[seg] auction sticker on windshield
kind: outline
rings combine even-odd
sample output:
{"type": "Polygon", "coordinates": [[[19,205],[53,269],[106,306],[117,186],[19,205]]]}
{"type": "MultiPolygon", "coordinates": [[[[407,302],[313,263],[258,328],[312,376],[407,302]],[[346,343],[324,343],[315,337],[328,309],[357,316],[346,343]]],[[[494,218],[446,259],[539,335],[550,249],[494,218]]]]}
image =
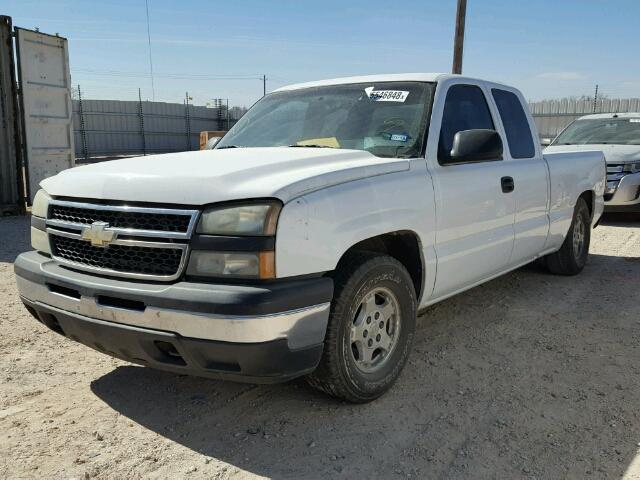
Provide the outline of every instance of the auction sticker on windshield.
{"type": "Polygon", "coordinates": [[[410,92],[409,91],[391,90],[374,90],[373,86],[365,88],[365,92],[369,98],[373,101],[399,102],[404,103],[406,99],[410,92]]]}

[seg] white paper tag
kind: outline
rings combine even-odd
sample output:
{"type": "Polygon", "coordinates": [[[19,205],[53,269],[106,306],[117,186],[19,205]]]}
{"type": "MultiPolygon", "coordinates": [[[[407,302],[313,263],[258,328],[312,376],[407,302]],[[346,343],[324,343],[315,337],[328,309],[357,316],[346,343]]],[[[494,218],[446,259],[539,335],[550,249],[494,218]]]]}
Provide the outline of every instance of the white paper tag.
{"type": "Polygon", "coordinates": [[[397,102],[404,103],[410,92],[409,91],[389,90],[374,90],[373,86],[365,88],[365,92],[369,98],[373,101],[390,102],[397,102]]]}

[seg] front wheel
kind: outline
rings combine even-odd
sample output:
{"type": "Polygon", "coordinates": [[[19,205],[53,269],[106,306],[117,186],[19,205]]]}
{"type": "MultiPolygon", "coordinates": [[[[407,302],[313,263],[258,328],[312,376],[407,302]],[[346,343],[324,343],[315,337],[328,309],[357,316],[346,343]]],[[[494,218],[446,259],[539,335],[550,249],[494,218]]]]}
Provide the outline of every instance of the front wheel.
{"type": "Polygon", "coordinates": [[[576,275],[582,271],[586,263],[589,251],[591,227],[590,224],[591,217],[586,203],[583,198],[579,198],[577,202],[574,210],[572,222],[568,233],[560,250],[544,257],[545,265],[551,273],[562,275],[576,275]]]}
{"type": "Polygon", "coordinates": [[[310,385],[331,395],[355,403],[361,403],[373,400],[388,390],[398,377],[407,360],[411,347],[416,325],[416,295],[410,275],[401,263],[389,256],[368,252],[356,252],[343,261],[336,272],[334,298],[332,303],[322,359],[317,369],[306,378],[310,385]]]}

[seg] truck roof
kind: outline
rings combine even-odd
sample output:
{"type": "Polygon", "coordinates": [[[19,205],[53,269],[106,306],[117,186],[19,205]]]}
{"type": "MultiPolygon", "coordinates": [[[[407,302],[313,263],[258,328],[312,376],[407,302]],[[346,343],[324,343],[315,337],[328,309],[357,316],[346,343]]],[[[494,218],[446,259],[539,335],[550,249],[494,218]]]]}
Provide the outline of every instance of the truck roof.
{"type": "MultiPolygon", "coordinates": [[[[459,75],[447,73],[402,73],[400,74],[384,74],[346,77],[301,83],[285,86],[277,89],[274,91],[286,91],[299,89],[334,85],[360,83],[373,83],[391,81],[404,81],[435,82],[453,78],[460,80],[472,80],[475,82],[486,82],[485,80],[459,75]]],[[[494,82],[487,82],[496,85],[500,85],[494,82]]]]}
{"type": "Polygon", "coordinates": [[[576,120],[604,119],[613,118],[640,118],[640,112],[627,112],[625,113],[611,113],[591,114],[580,117],[576,120]]]}

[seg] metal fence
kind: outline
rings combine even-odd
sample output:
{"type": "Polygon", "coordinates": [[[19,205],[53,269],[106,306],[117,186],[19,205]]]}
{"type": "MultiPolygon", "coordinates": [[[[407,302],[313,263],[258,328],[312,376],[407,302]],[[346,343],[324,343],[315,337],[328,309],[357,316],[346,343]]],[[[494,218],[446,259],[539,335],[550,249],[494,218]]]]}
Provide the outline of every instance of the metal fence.
{"type": "Polygon", "coordinates": [[[553,100],[548,100],[537,102],[531,102],[529,105],[535,121],[539,134],[541,138],[554,138],[570,123],[581,116],[594,113],[611,113],[640,112],[640,98],[614,99],[609,99],[603,98],[596,101],[592,99],[585,99],[575,100],[571,99],[553,100]]]}
{"type": "MultiPolygon", "coordinates": [[[[76,156],[79,161],[100,157],[111,157],[123,155],[141,155],[199,149],[199,132],[209,130],[226,130],[238,120],[227,115],[226,105],[219,103],[212,108],[187,104],[140,101],[91,100],[73,100],[73,110],[76,156]]],[[[595,103],[592,99],[568,99],[533,102],[529,104],[541,138],[553,138],[576,118],[591,113],[640,112],[640,98],[600,99],[595,103]]]]}
{"type": "Polygon", "coordinates": [[[225,130],[236,121],[226,116],[226,105],[220,105],[215,108],[186,104],[140,101],[86,100],[79,99],[73,101],[73,112],[76,153],[76,158],[80,161],[98,157],[110,157],[124,155],[142,155],[199,149],[199,132],[207,130],[225,130]]]}

